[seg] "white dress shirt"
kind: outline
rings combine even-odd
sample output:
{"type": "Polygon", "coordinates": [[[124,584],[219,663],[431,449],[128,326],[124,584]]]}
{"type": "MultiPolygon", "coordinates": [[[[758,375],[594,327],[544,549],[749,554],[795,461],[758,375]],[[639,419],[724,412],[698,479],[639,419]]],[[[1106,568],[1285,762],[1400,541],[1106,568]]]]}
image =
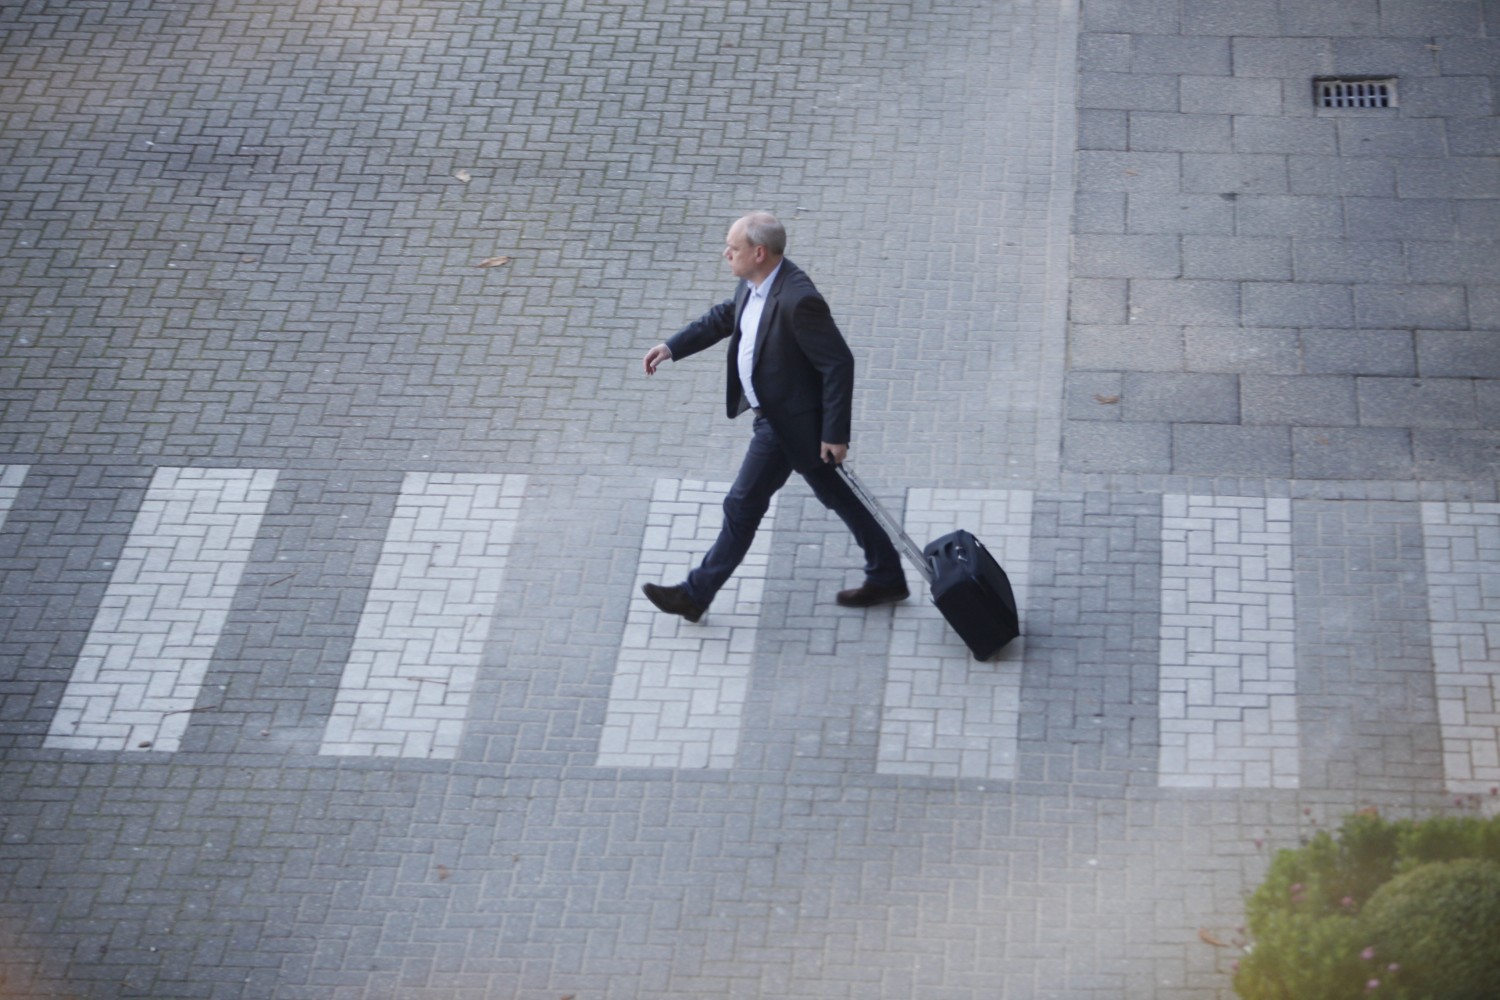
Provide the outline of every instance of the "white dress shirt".
{"type": "Polygon", "coordinates": [[[768,294],[781,267],[780,262],[759,285],[750,285],[750,290],[740,321],[740,340],[737,359],[738,373],[746,399],[752,408],[759,408],[760,403],[753,388],[751,377],[754,365],[754,353],[760,321],[763,314],[768,294]]]}

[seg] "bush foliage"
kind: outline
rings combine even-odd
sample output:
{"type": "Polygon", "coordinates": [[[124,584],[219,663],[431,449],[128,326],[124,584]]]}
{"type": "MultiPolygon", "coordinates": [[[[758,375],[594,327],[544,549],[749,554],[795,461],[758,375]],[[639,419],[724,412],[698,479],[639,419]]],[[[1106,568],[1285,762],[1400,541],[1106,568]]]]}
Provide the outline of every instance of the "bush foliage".
{"type": "Polygon", "coordinates": [[[1234,979],[1235,992],[1246,1000],[1489,1000],[1500,997],[1500,818],[1449,817],[1391,822],[1370,812],[1347,817],[1336,836],[1322,831],[1299,849],[1279,851],[1265,879],[1247,903],[1247,927],[1253,942],[1234,979]]]}

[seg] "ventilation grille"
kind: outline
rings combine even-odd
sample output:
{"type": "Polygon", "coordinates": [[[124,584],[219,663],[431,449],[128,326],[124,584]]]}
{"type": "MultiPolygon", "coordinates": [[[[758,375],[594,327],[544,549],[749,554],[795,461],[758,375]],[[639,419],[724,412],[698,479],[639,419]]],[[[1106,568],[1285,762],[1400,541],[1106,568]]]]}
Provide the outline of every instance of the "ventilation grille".
{"type": "Polygon", "coordinates": [[[1361,108],[1390,108],[1396,106],[1396,78],[1316,78],[1314,82],[1316,103],[1319,108],[1334,109],[1361,108]]]}

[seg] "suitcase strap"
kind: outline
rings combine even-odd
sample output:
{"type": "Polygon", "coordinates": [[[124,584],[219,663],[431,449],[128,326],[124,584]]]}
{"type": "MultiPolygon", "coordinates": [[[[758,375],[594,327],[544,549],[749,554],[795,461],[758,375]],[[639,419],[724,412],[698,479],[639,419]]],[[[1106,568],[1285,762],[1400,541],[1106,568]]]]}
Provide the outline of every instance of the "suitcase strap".
{"type": "Polygon", "coordinates": [[[934,570],[920,548],[904,530],[901,524],[866,487],[846,462],[839,464],[836,468],[855,496],[872,515],[889,536],[894,544],[916,568],[930,586],[935,578],[934,570]]]}

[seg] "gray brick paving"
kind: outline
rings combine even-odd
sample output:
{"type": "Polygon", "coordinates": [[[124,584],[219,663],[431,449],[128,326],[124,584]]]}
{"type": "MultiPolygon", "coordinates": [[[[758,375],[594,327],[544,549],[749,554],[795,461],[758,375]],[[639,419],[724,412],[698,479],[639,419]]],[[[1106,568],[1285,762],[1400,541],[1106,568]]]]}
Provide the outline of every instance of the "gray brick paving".
{"type": "MultiPolygon", "coordinates": [[[[1092,0],[1075,9],[956,0],[775,9],[656,0],[614,5],[54,5],[24,0],[0,11],[0,96],[7,108],[0,204],[0,994],[76,998],[1181,997],[1227,996],[1231,951],[1203,943],[1201,928],[1229,939],[1270,852],[1367,804],[1404,816],[1488,796],[1495,768],[1493,553],[1500,450],[1495,229],[1494,5],[1470,0],[1322,5],[1092,0]],[[854,453],[864,474],[919,534],[969,517],[1017,573],[1026,636],[996,664],[975,665],[922,602],[854,613],[830,602],[859,570],[847,533],[795,482],[768,521],[754,611],[723,640],[702,628],[687,677],[734,667],[664,758],[613,754],[624,684],[666,647],[636,585],[682,553],[656,537],[660,483],[729,481],[745,429],[715,416],[722,371],[704,362],[643,383],[639,354],[727,291],[714,227],[761,205],[779,212],[852,342],[861,368],[854,453]],[[169,471],[270,479],[234,569],[183,559],[177,576],[208,581],[214,628],[196,631],[198,676],[174,753],[46,746],[145,527],[152,481],[169,471]],[[454,565],[475,589],[399,625],[381,602],[436,575],[391,573],[389,543],[410,519],[411,482],[508,483],[503,549],[454,565]],[[378,756],[374,742],[325,741],[340,701],[395,693],[348,671],[395,632],[463,654],[421,665],[462,681],[436,758],[378,756]],[[1295,765],[1250,743],[1259,703],[1224,670],[1177,701],[1178,634],[1203,619],[1222,628],[1213,657],[1293,659],[1272,697],[1295,706],[1295,765]],[[1221,511],[1276,511],[1276,539],[1208,539],[1223,585],[1212,600],[1173,604],[1206,567],[1177,546],[1221,511]],[[1311,75],[1399,73],[1401,104],[1390,112],[1312,109],[1311,75]],[[1175,725],[1214,722],[1213,750],[1169,760],[1175,725]],[[1231,762],[1219,789],[1165,787],[1231,762]],[[1252,577],[1270,550],[1280,559],[1270,600],[1252,577]]],[[[415,702],[397,717],[423,753],[440,726],[415,702]]],[[[489,515],[434,527],[440,543],[493,533],[489,515]]],[[[661,726],[680,691],[665,683],[635,701],[661,726]]],[[[164,580],[150,596],[159,608],[184,604],[164,580]]],[[[707,531],[715,498],[693,501],[707,531]]]]}

